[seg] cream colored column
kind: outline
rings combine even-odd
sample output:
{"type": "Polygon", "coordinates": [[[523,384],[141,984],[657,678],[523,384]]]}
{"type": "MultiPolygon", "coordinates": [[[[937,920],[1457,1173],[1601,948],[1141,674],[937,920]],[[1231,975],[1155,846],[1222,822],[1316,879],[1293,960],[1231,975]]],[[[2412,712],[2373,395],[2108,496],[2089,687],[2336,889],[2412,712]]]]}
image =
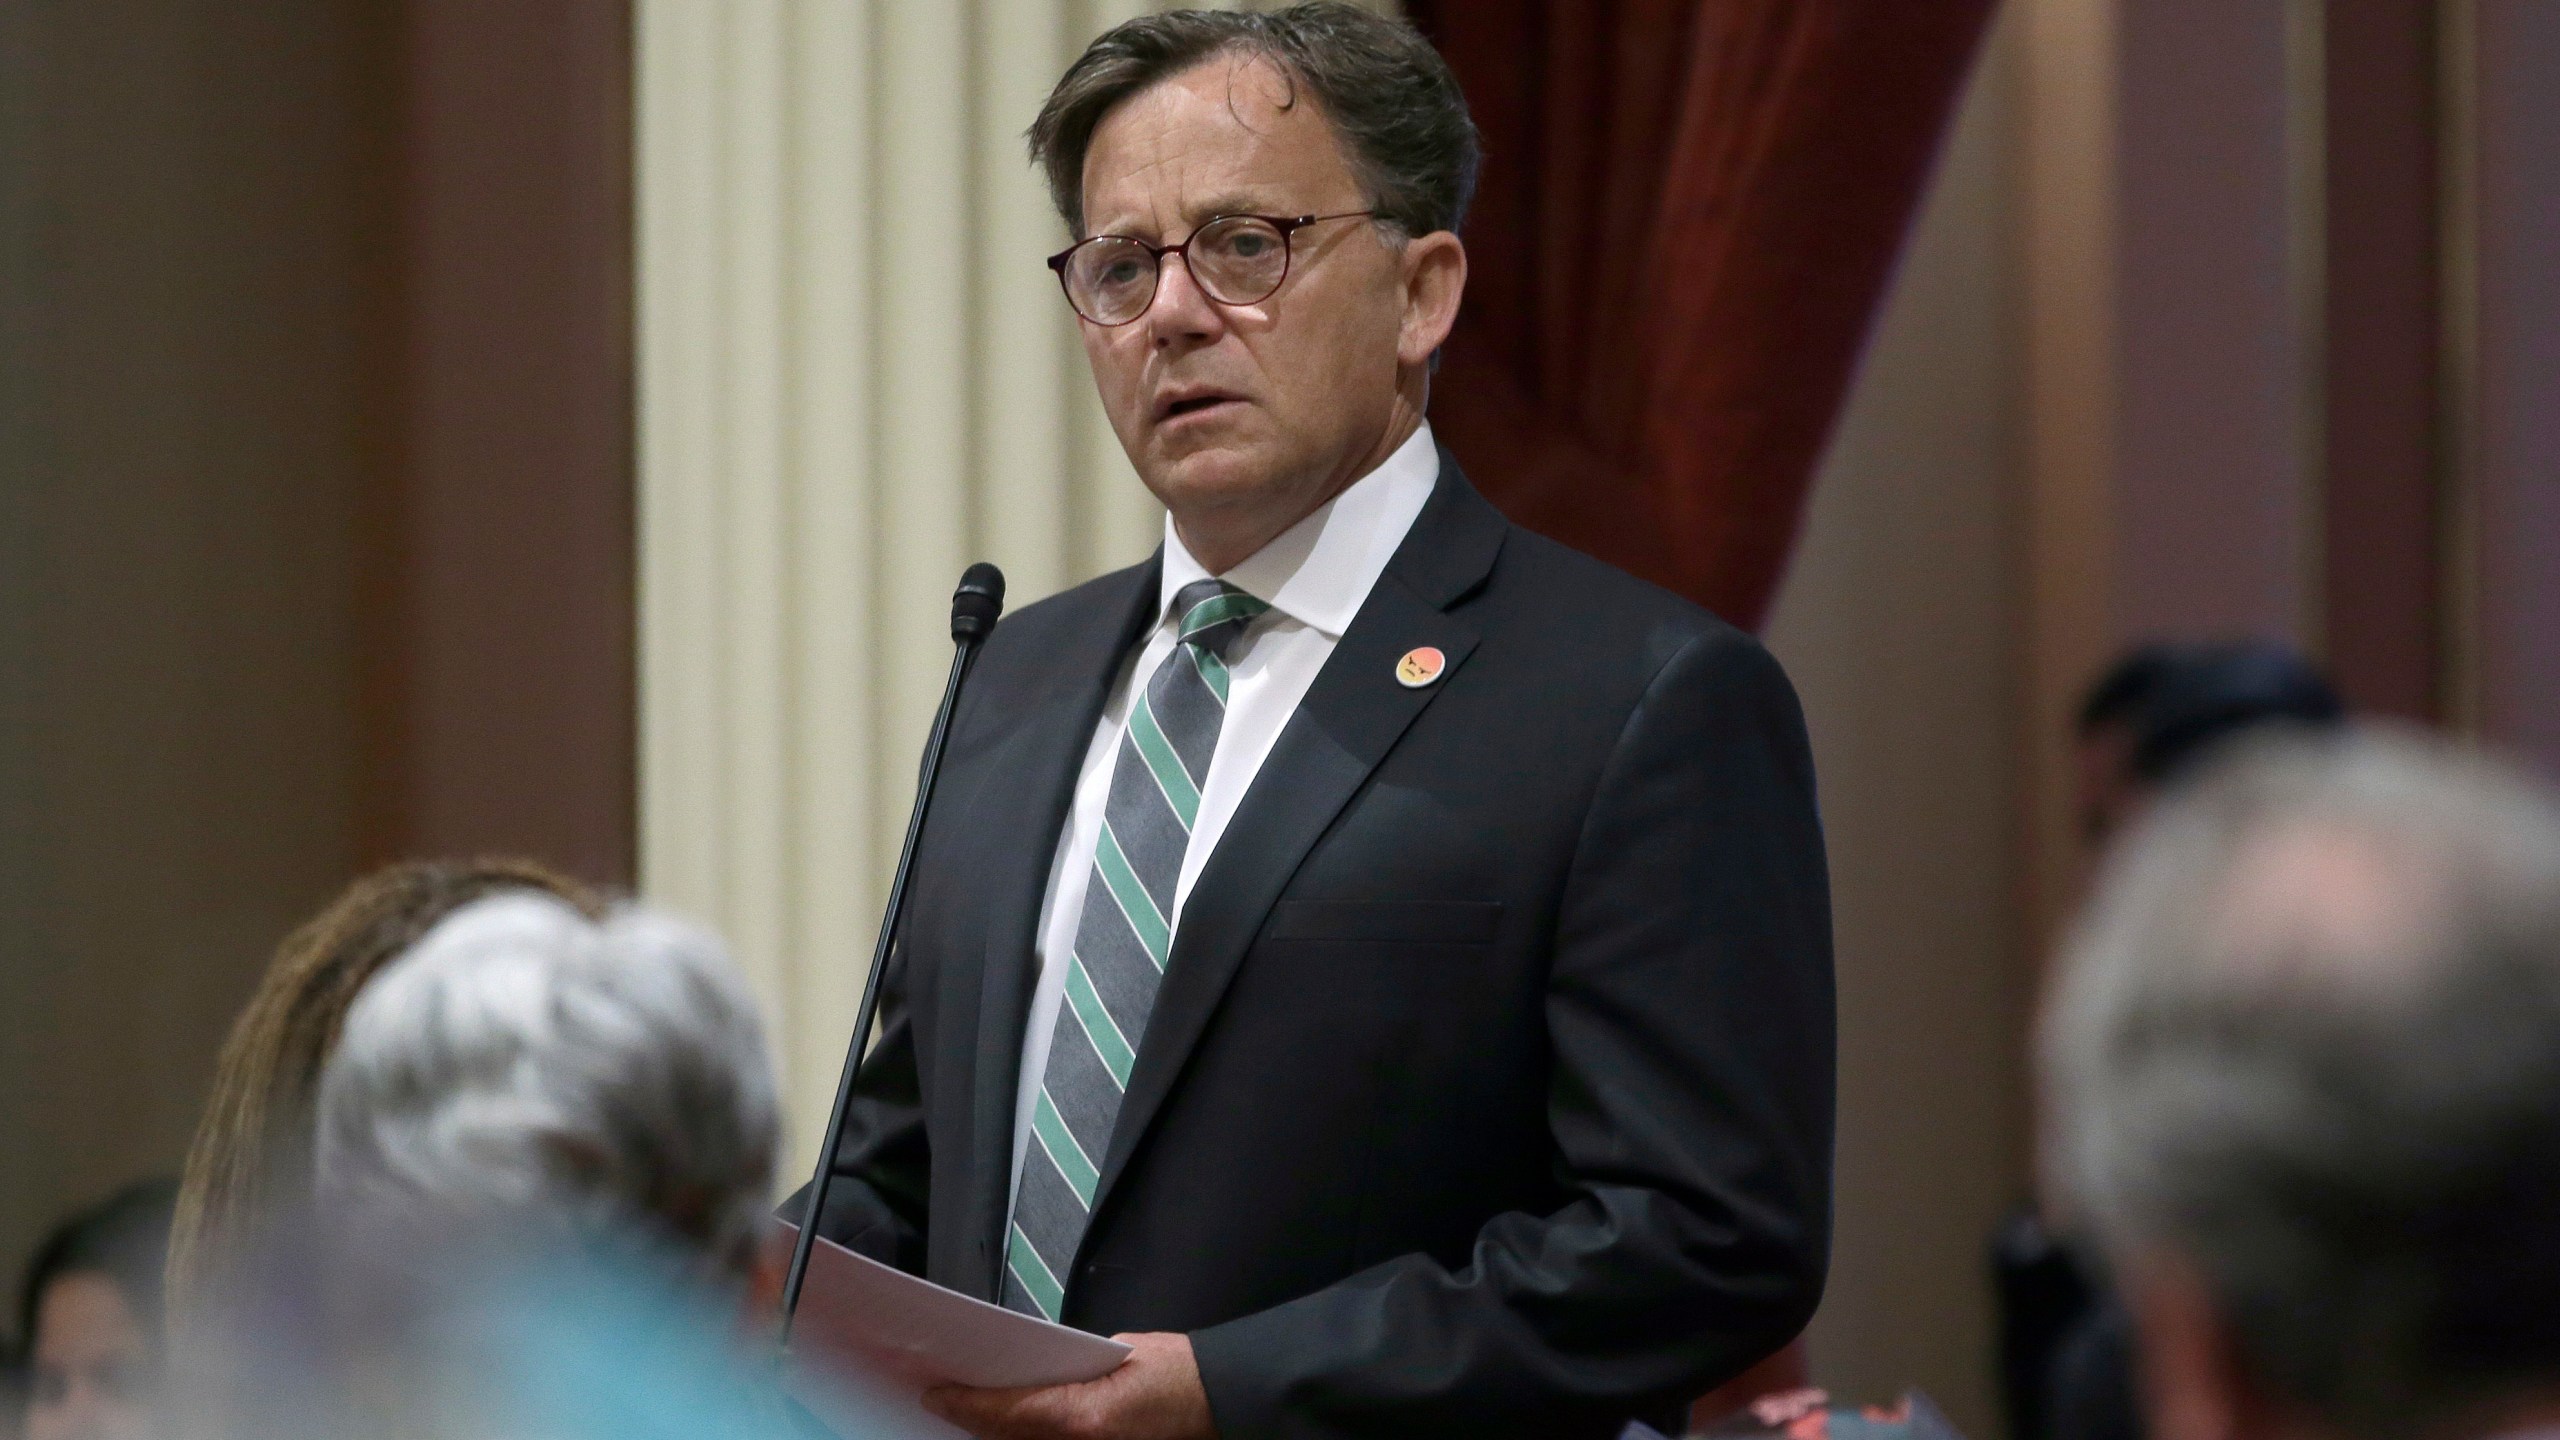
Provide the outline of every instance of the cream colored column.
{"type": "Polygon", "coordinates": [[[2082,691],[2127,644],[2263,635],[2315,648],[2319,640],[2321,444],[2319,421],[2320,154],[2316,12],[2303,0],[2027,0],[2017,11],[2025,68],[2019,158],[2023,203],[2026,614],[2022,749],[2030,763],[2021,819],[2027,838],[2028,950],[2041,954],[2081,888],[2083,857],[2072,814],[2071,721],[2082,691]]]}
{"type": "Polygon", "coordinates": [[[916,754],[948,661],[947,596],[962,566],[984,556],[1007,567],[1016,605],[1148,552],[1158,521],[1124,462],[1101,482],[1125,492],[1078,530],[1078,495],[1096,487],[1090,399],[1070,321],[1039,259],[1060,242],[1017,136],[1086,31],[1070,0],[987,0],[976,6],[861,0],[644,0],[637,13],[642,890],[716,926],[730,939],[768,1014],[790,1122],[792,1171],[804,1169],[835,1080],[912,787],[916,754]]]}
{"type": "Polygon", "coordinates": [[[2019,737],[2025,773],[2019,791],[2026,839],[2021,890],[2027,916],[2018,939],[2026,954],[2040,957],[2079,885],[2069,726],[2081,693],[2110,658],[2116,555],[2111,545],[2119,373],[2115,327],[2116,237],[2120,229],[2114,116],[2120,100],[2114,0],[2031,0],[2012,12],[2022,70],[2019,146],[2023,441],[2021,538],[2025,571],[2019,737]]]}
{"type": "Polygon", "coordinates": [[[2544,0],[2462,0],[2445,8],[2444,55],[2450,185],[2445,210],[2448,411],[2456,511],[2451,550],[2457,719],[2484,739],[2560,774],[2560,603],[2560,416],[2551,401],[2560,391],[2560,285],[2553,284],[2553,255],[2560,246],[2560,12],[2544,0]]]}
{"type": "Polygon", "coordinates": [[[1013,607],[1148,554],[1162,523],[1098,409],[1071,318],[1042,259],[1064,241],[1021,136],[1050,85],[1093,34],[1152,5],[1104,0],[644,0],[637,7],[641,878],[645,895],[713,924],[728,937],[767,1011],[790,1124],[789,1171],[804,1172],[833,1089],[912,792],[917,755],[949,661],[947,596],[965,563],[990,558],[1007,570],[1013,607]]]}

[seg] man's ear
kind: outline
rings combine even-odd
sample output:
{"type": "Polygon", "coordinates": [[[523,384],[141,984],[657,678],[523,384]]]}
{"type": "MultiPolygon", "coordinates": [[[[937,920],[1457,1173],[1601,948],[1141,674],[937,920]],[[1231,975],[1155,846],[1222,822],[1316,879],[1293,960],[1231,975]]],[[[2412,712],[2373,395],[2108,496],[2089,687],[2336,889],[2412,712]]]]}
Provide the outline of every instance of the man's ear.
{"type": "Polygon", "coordinates": [[[2251,1375],[2233,1333],[2199,1270],[2176,1256],[2152,1255],[2124,1268],[2118,1277],[2136,1331],[2141,1392],[2150,1440],[2262,1440],[2280,1431],[2270,1399],[2251,1375]]]}
{"type": "Polygon", "coordinates": [[[1457,316],[1467,276],[1467,260],[1462,242],[1453,232],[1439,231],[1407,241],[1400,260],[1405,304],[1398,345],[1398,363],[1409,366],[1425,364],[1445,342],[1457,316]]]}

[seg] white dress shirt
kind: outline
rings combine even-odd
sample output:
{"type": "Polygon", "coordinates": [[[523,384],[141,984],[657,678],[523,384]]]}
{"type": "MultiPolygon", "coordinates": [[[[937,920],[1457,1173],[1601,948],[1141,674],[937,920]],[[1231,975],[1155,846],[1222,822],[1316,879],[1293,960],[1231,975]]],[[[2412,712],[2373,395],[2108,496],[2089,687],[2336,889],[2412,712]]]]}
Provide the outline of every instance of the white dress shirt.
{"type": "MultiPolygon", "coordinates": [[[[1427,423],[1373,470],[1220,578],[1269,604],[1270,610],[1254,621],[1228,659],[1231,690],[1168,919],[1177,938],[1189,891],[1279,736],[1425,504],[1440,474],[1437,450],[1427,423]]],[[[1068,820],[1057,847],[1036,934],[1039,975],[1024,1038],[1012,1150],[1013,1182],[1018,1187],[1038,1087],[1042,1082],[1110,788],[1110,779],[1136,693],[1178,643],[1171,602],[1182,588],[1209,575],[1186,548],[1167,516],[1157,623],[1133,661],[1116,680],[1081,767],[1068,820]]]]}

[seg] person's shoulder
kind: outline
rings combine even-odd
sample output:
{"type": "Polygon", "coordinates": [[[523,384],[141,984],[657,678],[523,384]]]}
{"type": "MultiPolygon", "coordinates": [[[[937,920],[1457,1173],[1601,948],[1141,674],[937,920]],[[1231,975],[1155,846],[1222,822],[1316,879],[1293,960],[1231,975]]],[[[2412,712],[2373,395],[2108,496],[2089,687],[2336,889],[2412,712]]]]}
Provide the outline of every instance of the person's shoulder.
{"type": "Polygon", "coordinates": [[[1685,597],[1572,548],[1514,526],[1485,595],[1484,649],[1500,649],[1507,702],[1558,737],[1579,734],[1614,757],[1633,744],[1654,763],[1730,772],[1753,754],[1774,755],[1776,767],[1809,795],[1812,781],[1801,701],[1782,665],[1757,637],[1685,597]]]}
{"type": "Polygon", "coordinates": [[[1692,600],[1569,546],[1514,524],[1508,530],[1488,598],[1498,601],[1497,609],[1511,625],[1524,627],[1554,643],[1606,654],[1652,671],[1685,652],[1704,656],[1730,651],[1751,665],[1767,659],[1758,639],[1692,600]]]}

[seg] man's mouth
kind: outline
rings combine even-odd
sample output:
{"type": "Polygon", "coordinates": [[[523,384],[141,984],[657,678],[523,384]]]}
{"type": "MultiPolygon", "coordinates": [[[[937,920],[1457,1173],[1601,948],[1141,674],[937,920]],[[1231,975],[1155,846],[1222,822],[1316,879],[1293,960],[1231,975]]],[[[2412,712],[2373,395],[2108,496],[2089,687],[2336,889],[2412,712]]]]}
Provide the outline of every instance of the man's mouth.
{"type": "Polygon", "coordinates": [[[1158,401],[1154,408],[1156,423],[1163,424],[1188,416],[1206,413],[1238,402],[1237,397],[1221,392],[1195,392],[1171,396],[1158,401]]]}

